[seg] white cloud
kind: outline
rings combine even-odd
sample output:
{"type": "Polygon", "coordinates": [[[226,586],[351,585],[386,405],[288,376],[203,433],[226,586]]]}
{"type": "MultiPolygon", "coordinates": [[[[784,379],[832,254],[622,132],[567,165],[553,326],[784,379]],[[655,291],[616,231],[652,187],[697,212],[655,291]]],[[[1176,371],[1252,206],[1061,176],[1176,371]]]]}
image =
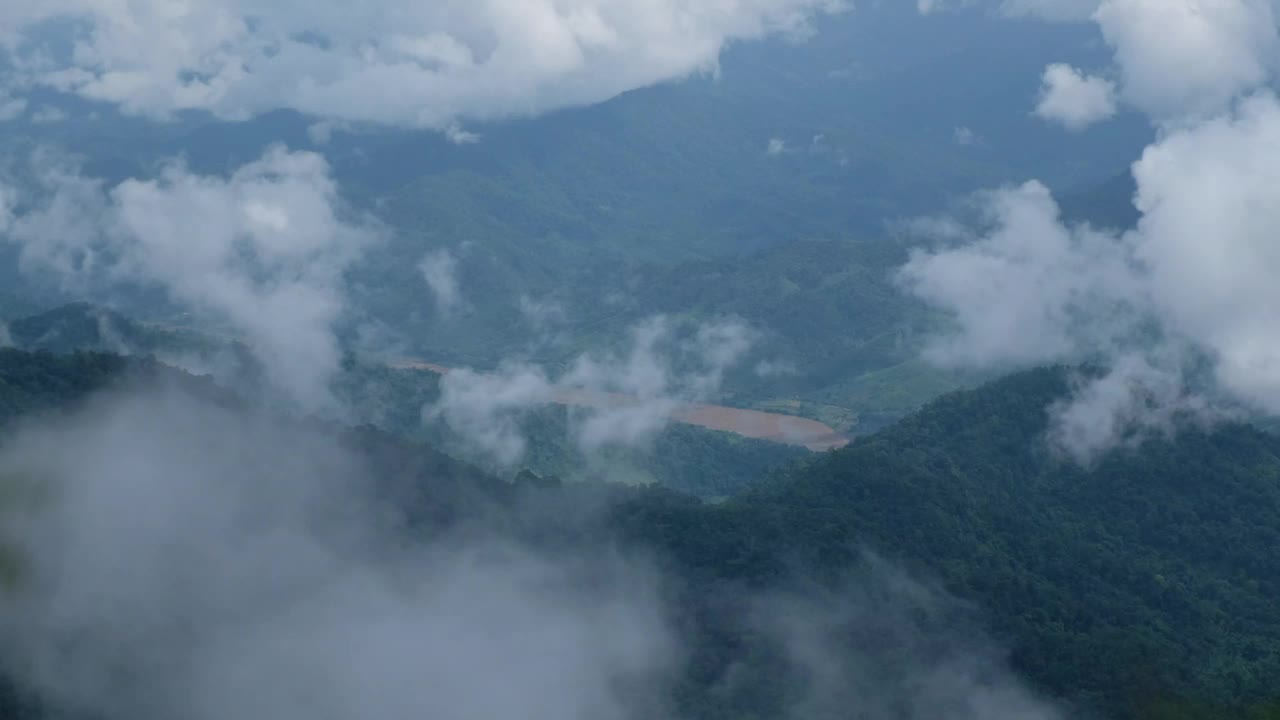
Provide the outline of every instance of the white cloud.
{"type": "Polygon", "coordinates": [[[179,163],[171,163],[153,180],[128,180],[108,189],[102,181],[82,176],[74,165],[42,153],[35,160],[38,182],[23,212],[12,221],[8,240],[20,244],[22,268],[34,272],[49,272],[82,289],[112,292],[122,283],[162,289],[172,300],[242,334],[266,367],[274,385],[306,409],[319,410],[331,400],[327,386],[341,359],[332,328],[344,309],[342,274],[374,237],[373,230],[342,218],[337,188],[322,157],[275,148],[225,178],[194,175],[179,163]]]}
{"type": "Polygon", "coordinates": [[[1275,308],[1280,307],[1280,245],[1274,230],[1280,221],[1280,100],[1268,92],[1245,100],[1233,114],[1165,134],[1134,166],[1141,222],[1122,237],[1062,224],[1048,191],[1036,183],[988,197],[992,227],[957,246],[915,255],[900,276],[914,294],[954,315],[957,330],[929,347],[931,357],[940,362],[980,365],[1019,365],[1100,358],[1112,368],[1076,395],[1081,407],[1058,409],[1059,437],[1076,453],[1103,447],[1136,423],[1160,429],[1178,412],[1206,413],[1217,400],[1271,414],[1280,414],[1280,331],[1275,324],[1275,308]],[[1184,366],[1207,362],[1211,384],[1204,398],[1186,397],[1183,386],[1184,366]],[[1110,410],[1112,423],[1099,421],[1110,410]]]}
{"type": "Polygon", "coordinates": [[[520,313],[525,322],[534,329],[542,333],[549,331],[566,322],[568,317],[566,310],[562,304],[552,299],[535,299],[526,295],[520,297],[520,313]]]}
{"type": "MultiPolygon", "coordinates": [[[[1162,132],[1133,168],[1141,220],[1137,228],[1117,238],[1085,227],[1065,227],[1048,192],[1035,183],[988,197],[989,227],[974,232],[953,222],[934,222],[931,227],[946,229],[951,248],[915,255],[899,277],[915,294],[955,316],[955,331],[929,347],[933,359],[949,363],[1012,365],[1061,360],[1096,359],[1109,370],[1079,386],[1071,403],[1054,408],[1052,439],[1079,458],[1152,430],[1167,430],[1173,418],[1217,416],[1225,405],[1280,415],[1280,335],[1273,320],[1280,303],[1280,249],[1273,231],[1280,223],[1280,101],[1269,87],[1280,61],[1276,0],[1010,0],[1001,6],[1007,14],[1035,14],[1060,21],[1092,17],[1115,52],[1122,99],[1145,111],[1162,132]],[[1186,368],[1196,368],[1196,387],[1191,390],[1186,368]]],[[[1045,113],[1081,122],[1108,108],[1101,85],[1092,88],[1092,102],[1066,103],[1045,113]]],[[[1083,91],[1090,81],[1064,66],[1056,85],[1083,91]]],[[[1056,95],[1054,78],[1047,73],[1045,103],[1056,95]]]]}
{"type": "Polygon", "coordinates": [[[479,134],[467,131],[459,124],[455,122],[447,126],[444,131],[447,140],[456,145],[464,145],[477,143],[482,139],[479,134]]]}
{"type": "Polygon", "coordinates": [[[59,108],[48,105],[43,105],[33,110],[30,116],[30,121],[37,124],[53,124],[62,122],[68,119],[69,116],[67,112],[59,108]]]}
{"type": "Polygon", "coordinates": [[[957,332],[937,339],[928,349],[928,356],[937,363],[968,365],[1029,365],[1079,356],[1087,348],[1112,344],[1129,332],[1136,306],[1143,302],[1126,249],[1117,239],[1084,227],[1069,228],[1060,223],[1058,207],[1044,186],[1033,181],[1020,187],[989,193],[982,199],[990,228],[972,243],[944,222],[953,237],[965,239],[960,245],[933,252],[916,251],[898,278],[910,291],[930,303],[954,312],[957,332]]]}
{"type": "Polygon", "coordinates": [[[0,233],[7,233],[15,217],[15,211],[14,207],[16,203],[17,192],[10,186],[0,180],[0,233]]]}
{"type": "Polygon", "coordinates": [[[1005,14],[1036,16],[1051,20],[1094,20],[1114,51],[1123,99],[1164,125],[1204,119],[1227,110],[1234,98],[1272,82],[1280,65],[1280,31],[1276,23],[1277,0],[1004,0],[1001,8],[1005,14]]]}
{"type": "MultiPolygon", "coordinates": [[[[478,494],[456,504],[431,494],[425,510],[462,509],[421,529],[421,493],[453,478],[414,476],[410,503],[339,436],[264,413],[233,409],[170,387],[96,397],[87,407],[15,430],[0,449],[0,472],[6,497],[0,518],[7,559],[19,558],[21,570],[0,603],[0,660],[17,689],[55,717],[329,720],[435,718],[622,720],[671,716],[689,656],[688,599],[681,579],[633,558],[648,551],[602,532],[591,503],[574,503],[572,494],[533,498],[533,513],[518,494],[488,505],[478,494]],[[565,528],[589,528],[606,542],[563,543],[565,528]]],[[[843,584],[772,585],[773,593],[746,592],[726,581],[709,589],[736,591],[734,608],[703,598],[719,611],[714,624],[748,641],[708,698],[719,708],[760,695],[749,683],[766,671],[786,693],[767,692],[786,717],[840,717],[855,703],[872,717],[1055,720],[1060,715],[1021,683],[998,650],[969,624],[967,606],[877,560],[855,569],[843,584]]]]}
{"type": "Polygon", "coordinates": [[[1280,101],[1268,92],[1245,101],[1236,113],[1169,135],[1148,149],[1133,171],[1138,183],[1137,205],[1144,217],[1130,239],[1136,259],[1148,270],[1150,294],[1169,328],[1207,348],[1216,362],[1216,376],[1226,389],[1244,402],[1280,414],[1280,330],[1275,321],[1280,304],[1280,238],[1280,162],[1280,101]]]}
{"type": "Polygon", "coordinates": [[[519,363],[506,363],[493,373],[482,373],[467,369],[454,369],[440,380],[441,397],[438,402],[424,411],[426,418],[441,420],[465,441],[503,467],[514,466],[524,455],[527,443],[520,425],[522,418],[530,409],[552,403],[555,398],[555,389],[542,369],[519,363]]]}
{"type": "Polygon", "coordinates": [[[586,355],[580,356],[558,384],[562,390],[599,399],[586,408],[578,407],[574,413],[576,439],[583,450],[591,452],[610,445],[633,445],[650,439],[669,424],[671,415],[679,406],[711,398],[721,387],[725,372],[738,363],[755,342],[755,333],[741,322],[729,321],[701,324],[689,338],[678,338],[679,328],[660,316],[633,328],[630,350],[627,354],[586,355]]]}
{"type": "Polygon", "coordinates": [[[776,642],[785,661],[778,666],[777,682],[793,689],[794,699],[781,716],[788,718],[850,718],[850,708],[858,708],[855,717],[871,720],[1062,720],[1063,714],[1018,683],[1011,682],[1005,656],[968,629],[956,607],[939,587],[919,582],[874,556],[865,556],[862,569],[843,586],[832,589],[812,585],[783,594],[752,599],[754,622],[746,634],[767,636],[776,642]],[[858,642],[862,651],[851,654],[842,646],[851,637],[866,638],[869,632],[875,640],[858,642]]]}
{"type": "Polygon", "coordinates": [[[766,154],[772,157],[780,155],[786,152],[787,148],[785,141],[778,138],[773,138],[769,140],[766,149],[766,154]]]}
{"type": "Polygon", "coordinates": [[[1204,118],[1226,110],[1233,98],[1268,82],[1280,61],[1280,37],[1273,8],[1269,0],[1106,0],[1094,16],[1106,39],[1115,50],[1126,99],[1161,122],[1204,118]]]}
{"type": "Polygon", "coordinates": [[[1085,21],[1091,19],[1103,0],[1002,0],[1000,8],[1003,13],[1010,16],[1031,16],[1053,21],[1085,21]]]}
{"type": "Polygon", "coordinates": [[[931,15],[937,13],[949,11],[976,5],[981,0],[916,0],[917,11],[922,15],[931,15]]]}
{"type": "Polygon", "coordinates": [[[10,0],[0,42],[10,53],[21,83],[36,83],[120,105],[126,112],[160,116],[184,109],[207,109],[224,118],[240,118],[278,108],[292,108],[327,118],[446,129],[461,118],[485,120],[601,101],[631,89],[713,68],[723,47],[730,41],[803,30],[813,15],[844,9],[840,0],[726,0],[690,3],[680,0],[444,0],[429,2],[378,0],[364,3],[228,0],[176,4],[168,0],[109,3],[87,0],[13,4],[10,0]],[[34,39],[58,30],[74,33],[74,51],[57,56],[34,39]]]}
{"type": "Polygon", "coordinates": [[[438,311],[443,315],[448,315],[455,309],[461,300],[459,281],[457,275],[457,260],[449,250],[438,250],[426,256],[419,265],[424,279],[433,296],[438,311]]]}
{"type": "Polygon", "coordinates": [[[0,122],[5,122],[13,120],[21,116],[26,110],[28,103],[24,98],[16,98],[4,91],[0,89],[0,122]]]}
{"type": "Polygon", "coordinates": [[[319,145],[328,145],[331,141],[334,133],[341,130],[349,129],[349,123],[341,121],[327,120],[323,120],[312,124],[307,129],[307,134],[312,143],[319,145]]]}
{"type": "Polygon", "coordinates": [[[86,411],[8,437],[0,456],[6,492],[15,491],[13,478],[27,479],[37,500],[0,518],[8,551],[22,557],[21,581],[7,587],[0,613],[0,656],[10,677],[54,715],[114,718],[374,718],[440,717],[625,720],[642,714],[637,698],[651,697],[676,665],[678,644],[652,572],[614,552],[583,548],[571,558],[519,545],[475,518],[474,533],[416,543],[388,511],[385,484],[335,438],[282,423],[278,417],[236,411],[171,390],[97,399],[86,411]]]}
{"type": "Polygon", "coordinates": [[[738,320],[700,324],[690,332],[664,317],[655,317],[632,328],[625,352],[586,353],[576,358],[566,371],[554,379],[544,369],[524,362],[506,362],[494,374],[457,369],[442,377],[440,401],[425,411],[425,417],[444,421],[458,436],[505,467],[516,464],[526,449],[520,423],[530,410],[556,402],[570,406],[570,429],[579,448],[589,454],[608,446],[632,446],[646,442],[670,423],[673,412],[683,405],[708,400],[720,390],[726,372],[742,361],[756,340],[755,332],[738,320]]]}
{"type": "Polygon", "coordinates": [[[1109,367],[1098,376],[1076,377],[1073,395],[1049,407],[1049,438],[1053,445],[1080,463],[1088,465],[1112,447],[1133,446],[1154,434],[1173,435],[1181,423],[1190,420],[1210,420],[1219,413],[1207,400],[1188,389],[1181,358],[1177,348],[1167,347],[1121,355],[1109,361],[1109,367]]]}
{"type": "Polygon", "coordinates": [[[1115,90],[1114,84],[1105,78],[1086,75],[1066,64],[1054,64],[1047,67],[1043,76],[1043,89],[1035,113],[1041,117],[1061,124],[1069,130],[1078,131],[1098,122],[1112,117],[1116,113],[1115,90]]]}

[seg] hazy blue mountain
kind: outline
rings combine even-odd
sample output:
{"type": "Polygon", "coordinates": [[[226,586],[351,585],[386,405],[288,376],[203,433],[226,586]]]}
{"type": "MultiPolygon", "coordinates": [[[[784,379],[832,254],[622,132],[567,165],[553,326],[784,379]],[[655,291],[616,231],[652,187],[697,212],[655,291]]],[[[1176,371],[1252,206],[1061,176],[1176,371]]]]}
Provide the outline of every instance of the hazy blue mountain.
{"type": "MultiPolygon", "coordinates": [[[[555,303],[569,337],[566,346],[539,351],[553,364],[580,348],[617,342],[632,321],[657,313],[741,315],[773,339],[768,350],[798,364],[797,377],[766,383],[745,375],[734,378],[730,392],[748,402],[793,401],[851,409],[867,418],[893,418],[955,383],[909,362],[926,318],[887,281],[903,254],[896,227],[904,219],[939,213],[979,189],[1036,178],[1067,192],[1066,214],[1112,225],[1132,220],[1122,172],[1152,131],[1132,114],[1080,134],[1066,133],[1031,114],[1045,64],[1068,61],[1086,69],[1104,65],[1109,53],[1092,27],[991,19],[980,13],[940,13],[921,18],[909,3],[880,3],[819,21],[805,42],[777,39],[730,47],[716,73],[631,92],[597,106],[464,128],[479,142],[456,144],[440,133],[338,126],[318,134],[317,120],[284,110],[239,123],[216,122],[190,112],[160,126],[101,107],[91,119],[82,100],[65,123],[20,124],[0,145],[10,163],[41,144],[56,144],[86,157],[86,170],[111,180],[152,173],[163,158],[179,157],[195,171],[222,173],[256,158],[271,144],[323,151],[354,211],[370,211],[390,228],[391,238],[373,249],[349,277],[355,304],[351,330],[371,321],[394,333],[400,346],[426,360],[488,367],[516,352],[545,346],[545,330],[531,327],[522,309],[528,302],[555,303]],[[451,314],[436,309],[418,266],[425,255],[444,249],[453,254],[463,301],[451,314]],[[795,277],[768,277],[775,267],[808,266],[799,294],[786,290],[795,277]],[[815,239],[843,249],[823,261],[814,256],[815,239]]],[[[153,292],[123,299],[131,316],[166,320],[171,314],[153,292]]]]}

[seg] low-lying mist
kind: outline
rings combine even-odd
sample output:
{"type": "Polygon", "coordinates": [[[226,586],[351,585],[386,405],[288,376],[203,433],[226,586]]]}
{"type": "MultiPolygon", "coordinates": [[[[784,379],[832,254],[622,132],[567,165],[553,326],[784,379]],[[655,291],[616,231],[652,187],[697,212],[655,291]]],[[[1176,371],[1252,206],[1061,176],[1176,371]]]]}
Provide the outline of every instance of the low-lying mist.
{"type": "Polygon", "coordinates": [[[452,717],[610,718],[630,716],[622,689],[657,684],[672,665],[676,647],[644,567],[608,553],[583,552],[569,563],[493,536],[413,544],[393,511],[380,502],[363,459],[321,432],[278,424],[266,415],[220,407],[172,388],[103,397],[75,416],[30,426],[6,443],[0,462],[7,483],[23,485],[22,503],[8,507],[3,526],[19,567],[0,614],[5,669],[55,710],[108,718],[335,718],[452,717]]]}
{"type": "MultiPolygon", "coordinates": [[[[836,591],[739,590],[718,586],[743,613],[728,623],[740,648],[720,677],[694,680],[690,658],[705,650],[707,631],[690,605],[704,605],[708,586],[689,582],[654,554],[611,536],[600,542],[538,542],[479,511],[446,529],[424,530],[376,476],[375,464],[332,428],[296,423],[168,384],[103,394],[75,412],[30,421],[9,435],[0,452],[5,498],[0,523],[10,581],[0,596],[0,657],[5,674],[49,715],[104,718],[497,718],[652,718],[715,715],[763,692],[782,717],[949,718],[1056,717],[1006,670],[997,652],[921,621],[951,601],[883,565],[836,591]],[[772,657],[778,685],[760,684],[761,657],[772,657]]],[[[571,525],[593,512],[604,522],[600,503],[575,503],[568,492],[550,524],[571,525]]],[[[422,496],[433,493],[432,478],[422,478],[422,496]]]]}

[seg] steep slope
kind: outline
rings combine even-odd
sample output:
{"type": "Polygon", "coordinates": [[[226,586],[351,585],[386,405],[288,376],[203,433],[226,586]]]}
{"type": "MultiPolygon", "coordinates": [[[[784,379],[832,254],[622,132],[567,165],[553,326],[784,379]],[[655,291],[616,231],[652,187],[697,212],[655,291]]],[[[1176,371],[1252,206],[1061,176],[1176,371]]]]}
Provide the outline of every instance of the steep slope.
{"type": "MultiPolygon", "coordinates": [[[[83,352],[61,355],[45,352],[30,352],[13,349],[0,349],[0,433],[15,421],[73,409],[97,393],[152,387],[168,387],[196,398],[221,405],[250,408],[248,401],[217,385],[209,377],[197,377],[149,358],[133,358],[104,353],[83,352]]],[[[351,429],[328,423],[306,421],[281,415],[280,423],[312,423],[318,431],[332,435],[335,441],[349,445],[371,459],[378,470],[374,475],[405,491],[421,492],[423,481],[437,489],[443,485],[470,487],[483,494],[501,497],[505,484],[428,446],[410,443],[367,425],[351,429]]],[[[417,504],[410,502],[404,506],[411,508],[417,504]]]]}
{"type": "MultiPolygon", "coordinates": [[[[1116,452],[1088,471],[1055,458],[1043,442],[1047,405],[1067,391],[1067,371],[1034,371],[939,400],[916,415],[716,509],[696,509],[663,503],[633,505],[620,521],[635,533],[665,547],[690,574],[765,583],[796,568],[816,578],[838,574],[868,548],[942,578],[949,590],[983,608],[992,628],[1012,647],[1015,666],[1053,693],[1116,717],[1173,717],[1183,701],[1216,704],[1230,718],[1243,706],[1276,696],[1274,679],[1280,676],[1280,492],[1280,439],[1245,426],[1226,426],[1116,452]]],[[[1203,707],[1197,717],[1216,717],[1203,707]]]]}
{"type": "Polygon", "coordinates": [[[739,317],[762,332],[758,352],[781,371],[764,374],[749,366],[729,378],[737,403],[750,406],[787,408],[786,401],[798,401],[791,410],[825,420],[824,413],[844,411],[838,429],[869,432],[914,410],[929,399],[974,380],[960,373],[941,371],[918,363],[922,338],[942,321],[935,313],[904,294],[894,283],[895,270],[908,260],[908,247],[896,241],[802,240],[727,260],[695,262],[676,267],[635,269],[618,281],[626,296],[606,311],[583,297],[567,301],[589,318],[576,327],[573,333],[603,345],[611,332],[653,312],[698,318],[739,317]]]}
{"type": "Polygon", "coordinates": [[[61,357],[46,353],[32,353],[11,349],[0,349],[0,426],[25,415],[46,411],[74,402],[117,381],[129,369],[138,364],[118,356],[81,354],[61,357]]]}
{"type": "MultiPolygon", "coordinates": [[[[724,497],[759,479],[767,470],[804,456],[807,452],[780,443],[742,438],[714,430],[675,426],[660,432],[651,447],[621,448],[587,462],[572,441],[564,411],[548,408],[529,417],[523,430],[531,443],[527,466],[538,473],[572,478],[609,476],[638,483],[657,482],[704,497],[724,497]]],[[[140,322],[110,309],[86,303],[74,303],[8,323],[10,344],[21,350],[69,355],[76,353],[108,353],[139,357],[154,357],[162,362],[214,373],[219,383],[253,395],[261,377],[257,362],[246,346],[190,330],[140,322]]],[[[400,436],[425,440],[460,457],[468,457],[468,447],[439,423],[424,423],[423,409],[439,399],[438,379],[434,375],[399,371],[376,364],[361,364],[350,358],[334,389],[352,411],[351,421],[371,423],[400,436]]],[[[47,363],[66,371],[68,377],[78,377],[80,367],[73,359],[48,359],[47,363]]],[[[12,358],[27,357],[31,368],[43,368],[47,362],[14,353],[12,358]]],[[[119,358],[99,360],[117,369],[119,358]]],[[[472,460],[484,464],[485,456],[471,455],[472,460]]],[[[509,468],[493,468],[496,473],[511,474],[509,468]]],[[[100,361],[84,358],[83,365],[100,361]]]]}
{"type": "MultiPolygon", "coordinates": [[[[509,326],[519,323],[521,296],[539,298],[569,284],[587,284],[598,301],[619,290],[608,270],[620,264],[669,265],[749,254],[805,238],[877,237],[896,219],[934,213],[972,190],[1039,177],[1053,187],[1087,186],[1113,174],[1150,138],[1150,128],[1130,114],[1082,134],[1065,134],[1030,114],[1045,63],[1063,61],[1091,70],[1107,62],[1107,52],[1091,28],[991,20],[976,13],[937,13],[922,19],[912,3],[869,3],[855,12],[823,19],[805,43],[784,39],[731,46],[716,72],[629,93],[604,104],[537,117],[469,127],[481,141],[456,145],[438,133],[385,129],[308,133],[317,119],[282,110],[238,124],[217,122],[195,113],[160,126],[96,107],[76,107],[66,122],[40,125],[13,122],[0,142],[0,155],[20,168],[36,146],[56,143],[85,158],[87,172],[113,182],[148,175],[164,158],[183,157],[195,172],[220,173],[256,158],[273,142],[324,153],[347,199],[358,209],[373,211],[394,231],[353,275],[359,309],[404,332],[423,358],[457,348],[491,362],[525,345],[527,336],[510,337],[509,326]],[[429,304],[417,266],[428,252],[448,248],[456,254],[465,303],[456,322],[439,316],[429,304]]],[[[0,263],[0,275],[16,281],[16,261],[0,263]]]]}
{"type": "Polygon", "coordinates": [[[11,343],[28,350],[61,353],[94,350],[135,354],[147,354],[166,348],[178,348],[184,340],[175,334],[147,327],[111,310],[84,303],[73,303],[40,313],[13,319],[8,326],[11,343]]]}
{"type": "MultiPolygon", "coordinates": [[[[759,633],[759,599],[788,588],[810,587],[815,595],[861,592],[879,560],[868,560],[868,551],[923,578],[934,577],[970,606],[910,605],[907,615],[945,649],[959,626],[976,621],[1010,649],[1012,665],[1051,695],[1069,701],[1070,716],[1139,719],[1270,717],[1280,665],[1280,557],[1280,439],[1240,424],[1195,431],[1116,452],[1088,470],[1060,461],[1042,443],[1047,405],[1068,391],[1070,371],[1055,368],[1019,374],[976,390],[953,394],[875,435],[786,472],[738,498],[712,506],[661,488],[636,489],[547,482],[525,473],[516,484],[502,483],[425,447],[408,445],[369,427],[355,432],[317,426],[367,459],[389,512],[417,543],[460,521],[569,556],[589,547],[650,555],[662,572],[689,653],[671,698],[682,718],[786,717],[800,679],[783,673],[775,638],[759,633]]],[[[7,416],[65,406],[97,388],[161,375],[217,395],[205,382],[146,363],[98,355],[54,356],[0,351],[0,396],[7,416]]],[[[896,630],[862,622],[825,628],[830,650],[873,663],[898,663],[896,630]]]]}

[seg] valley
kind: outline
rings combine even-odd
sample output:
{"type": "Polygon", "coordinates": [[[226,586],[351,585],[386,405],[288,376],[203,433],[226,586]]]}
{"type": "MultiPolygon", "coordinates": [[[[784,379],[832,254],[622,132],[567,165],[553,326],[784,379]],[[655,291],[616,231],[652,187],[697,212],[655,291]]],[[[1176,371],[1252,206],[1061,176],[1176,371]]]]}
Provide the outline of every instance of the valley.
{"type": "Polygon", "coordinates": [[[0,720],[1280,720],[1280,251],[1280,0],[211,0],[0,0],[0,720]]]}
{"type": "MultiPolygon", "coordinates": [[[[675,422],[733,434],[748,438],[804,447],[812,451],[819,452],[840,448],[849,444],[849,438],[821,422],[803,417],[706,404],[678,404],[670,409],[669,416],[675,422]]],[[[616,393],[595,393],[576,390],[561,390],[554,397],[554,403],[573,407],[620,408],[641,405],[644,401],[639,398],[616,393]]],[[[389,367],[401,370],[415,370],[442,376],[451,371],[449,367],[420,360],[404,359],[388,363],[389,367]]]]}

